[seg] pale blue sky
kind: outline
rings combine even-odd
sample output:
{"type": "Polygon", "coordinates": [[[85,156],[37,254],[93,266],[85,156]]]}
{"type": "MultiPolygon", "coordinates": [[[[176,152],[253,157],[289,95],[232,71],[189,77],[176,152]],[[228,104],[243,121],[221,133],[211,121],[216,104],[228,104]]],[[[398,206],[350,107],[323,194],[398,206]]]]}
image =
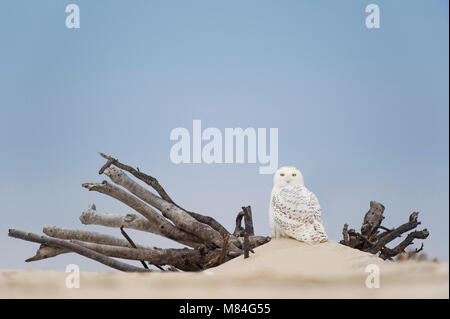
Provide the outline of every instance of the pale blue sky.
{"type": "MultiPolygon", "coordinates": [[[[279,131],[279,165],[296,165],[303,173],[306,184],[318,197],[322,205],[324,222],[331,239],[339,241],[344,222],[358,228],[371,200],[381,201],[386,207],[386,227],[396,226],[406,221],[411,211],[420,211],[420,219],[431,235],[425,242],[425,252],[448,262],[449,171],[448,72],[448,1],[255,1],[194,0],[184,1],[38,1],[0,0],[0,195],[1,200],[0,247],[0,268],[28,268],[63,269],[69,263],[79,264],[82,270],[100,270],[106,267],[73,254],[29,264],[22,261],[34,253],[38,245],[7,238],[7,228],[15,228],[40,233],[43,226],[53,225],[106,232],[120,236],[117,230],[81,225],[78,216],[93,201],[102,212],[129,213],[129,208],[105,196],[81,188],[81,183],[105,179],[96,173],[103,163],[96,151],[106,152],[157,177],[179,204],[189,209],[214,216],[230,229],[241,205],[252,204],[257,234],[269,235],[268,210],[272,176],[258,174],[258,164],[210,165],[174,164],[169,161],[170,131],[178,126],[192,130],[192,120],[201,119],[203,127],[277,127],[279,131]],[[365,5],[376,2],[381,8],[381,29],[371,31],[365,27],[365,5]],[[81,29],[70,30],[65,27],[65,5],[77,3],[81,11],[81,29]]],[[[130,232],[136,241],[162,247],[177,245],[157,236],[130,232]]]]}

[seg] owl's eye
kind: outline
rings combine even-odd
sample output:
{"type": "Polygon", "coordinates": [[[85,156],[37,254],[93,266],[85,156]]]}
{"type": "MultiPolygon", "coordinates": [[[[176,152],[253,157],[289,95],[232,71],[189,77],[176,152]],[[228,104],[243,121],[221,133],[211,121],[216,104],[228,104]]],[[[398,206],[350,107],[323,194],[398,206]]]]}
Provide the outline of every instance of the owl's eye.
{"type": "Polygon", "coordinates": [[[285,174],[283,173],[281,173],[280,176],[285,176],[285,174]]]}
{"type": "Polygon", "coordinates": [[[296,173],[292,173],[292,176],[295,177],[296,175],[296,173]]]}

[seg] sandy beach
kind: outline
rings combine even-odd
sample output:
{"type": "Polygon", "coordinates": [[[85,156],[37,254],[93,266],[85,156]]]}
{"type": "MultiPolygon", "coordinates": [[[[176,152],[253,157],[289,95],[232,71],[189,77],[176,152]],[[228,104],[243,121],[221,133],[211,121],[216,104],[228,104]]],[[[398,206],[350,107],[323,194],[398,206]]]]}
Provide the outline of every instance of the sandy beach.
{"type": "Polygon", "coordinates": [[[313,246],[288,239],[277,239],[257,248],[250,258],[244,260],[242,256],[218,267],[197,273],[161,273],[157,272],[145,274],[112,272],[82,272],[80,278],[80,288],[66,289],[65,281],[68,274],[61,271],[31,270],[0,270],[0,298],[449,298],[449,267],[447,263],[436,263],[429,261],[386,262],[370,254],[346,247],[332,241],[313,246]],[[377,265],[379,268],[380,288],[366,288],[366,279],[369,273],[365,271],[369,264],[377,265]]]}

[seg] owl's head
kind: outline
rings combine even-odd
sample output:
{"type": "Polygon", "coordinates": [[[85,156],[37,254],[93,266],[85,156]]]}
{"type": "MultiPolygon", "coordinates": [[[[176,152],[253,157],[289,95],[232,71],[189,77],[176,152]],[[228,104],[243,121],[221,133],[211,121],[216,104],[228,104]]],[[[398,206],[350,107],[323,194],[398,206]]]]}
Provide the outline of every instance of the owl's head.
{"type": "Polygon", "coordinates": [[[290,166],[285,166],[280,168],[275,172],[274,177],[274,186],[286,185],[289,184],[294,183],[302,185],[304,185],[304,182],[303,177],[301,173],[296,167],[290,166]]]}

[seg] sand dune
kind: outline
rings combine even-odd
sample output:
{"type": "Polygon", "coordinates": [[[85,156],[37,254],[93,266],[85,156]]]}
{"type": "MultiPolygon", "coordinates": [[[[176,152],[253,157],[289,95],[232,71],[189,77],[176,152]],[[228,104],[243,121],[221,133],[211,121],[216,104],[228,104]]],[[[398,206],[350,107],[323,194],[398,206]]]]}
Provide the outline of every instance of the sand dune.
{"type": "Polygon", "coordinates": [[[25,270],[0,270],[0,298],[449,298],[449,266],[445,263],[435,263],[426,261],[386,262],[369,254],[343,246],[332,241],[318,245],[312,246],[288,239],[278,239],[256,249],[249,259],[244,260],[242,256],[218,267],[199,273],[152,273],[144,274],[113,272],[85,272],[81,274],[80,289],[68,289],[65,285],[66,273],[61,271],[25,270]],[[364,271],[369,264],[379,265],[380,273],[380,288],[366,288],[366,279],[369,274],[364,271]]]}

